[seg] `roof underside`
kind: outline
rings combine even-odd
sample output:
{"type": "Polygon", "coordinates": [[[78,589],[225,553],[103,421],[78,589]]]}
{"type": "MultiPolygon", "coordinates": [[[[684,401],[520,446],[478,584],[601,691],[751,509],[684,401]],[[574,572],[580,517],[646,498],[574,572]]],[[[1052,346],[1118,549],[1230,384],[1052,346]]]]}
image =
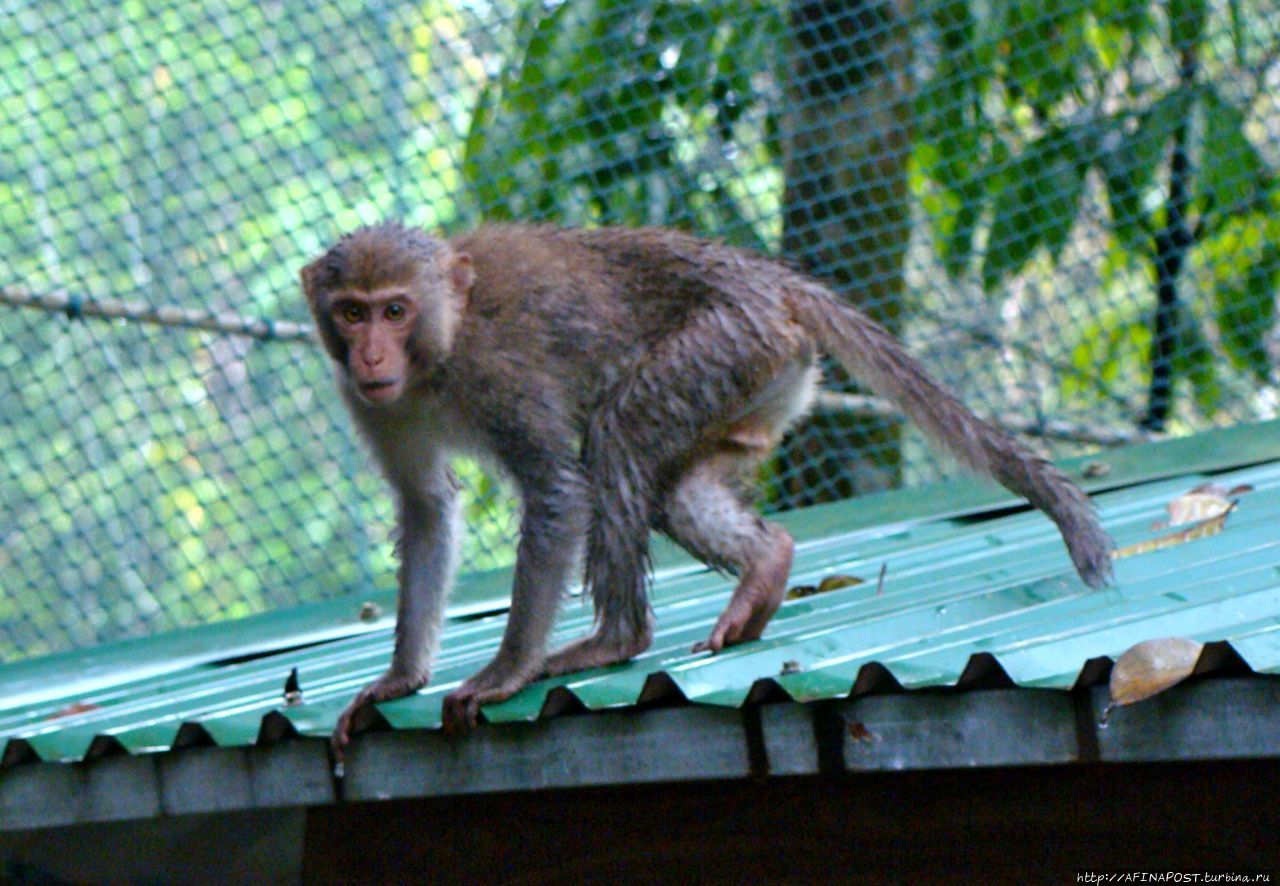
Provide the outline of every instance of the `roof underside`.
{"type": "MultiPolygon", "coordinates": [[[[1167,518],[1167,503],[1208,479],[1228,488],[1250,485],[1220,532],[1118,559],[1114,586],[1092,592],[1076,578],[1054,526],[1040,513],[1017,510],[1003,492],[970,480],[799,511],[782,517],[798,540],[792,585],[816,586],[830,576],[851,576],[862,581],[785,602],[762,639],[713,655],[689,652],[709,631],[732,587],[731,580],[662,548],[652,594],[659,627],[652,649],[629,664],[545,680],[482,712],[490,723],[529,721],[573,711],[685,702],[732,709],[754,700],[842,698],[875,690],[993,686],[1064,689],[1100,681],[1112,658],[1142,640],[1174,636],[1214,643],[1218,657],[1266,674],[1280,670],[1280,424],[1273,422],[1095,456],[1088,481],[1107,527],[1122,548],[1171,533],[1152,525],[1167,518]]],[[[361,605],[374,600],[385,614],[394,608],[386,590],[253,619],[6,666],[0,673],[0,742],[6,769],[28,761],[75,761],[194,745],[267,746],[294,735],[326,737],[354,692],[386,667],[392,644],[390,616],[361,622],[361,605]],[[295,670],[302,701],[285,705],[285,682],[295,670]]],[[[466,578],[451,611],[432,685],[416,695],[380,706],[381,725],[392,730],[433,730],[440,725],[442,697],[492,657],[504,627],[507,574],[497,573],[466,578]]],[[[556,642],[582,635],[591,625],[589,606],[576,599],[563,607],[556,642]]],[[[1080,477],[1084,460],[1069,466],[1080,477]]]]}

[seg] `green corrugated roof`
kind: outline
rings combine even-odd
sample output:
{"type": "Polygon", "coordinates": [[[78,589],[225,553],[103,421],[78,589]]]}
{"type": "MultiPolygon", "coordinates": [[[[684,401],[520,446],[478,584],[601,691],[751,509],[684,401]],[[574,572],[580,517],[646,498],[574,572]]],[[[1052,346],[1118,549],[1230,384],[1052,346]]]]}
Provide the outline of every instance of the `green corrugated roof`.
{"type": "MultiPolygon", "coordinates": [[[[1228,487],[1251,484],[1219,534],[1118,560],[1114,586],[1091,592],[1075,577],[1054,526],[1038,512],[1009,510],[1014,503],[1000,489],[964,479],[785,515],[798,542],[792,585],[815,585],[830,574],[857,575],[863,583],[785,602],[762,639],[712,656],[688,651],[709,632],[731,589],[730,580],[663,548],[653,590],[659,629],[652,650],[625,665],[543,680],[483,713],[490,722],[531,720],[573,708],[619,708],[658,698],[737,707],[750,698],[783,694],[800,701],[849,695],[858,683],[892,678],[907,689],[964,685],[966,673],[1002,671],[1017,686],[1069,689],[1090,660],[1115,656],[1139,641],[1168,635],[1227,642],[1254,671],[1276,673],[1280,667],[1280,425],[1273,422],[1111,452],[1069,465],[1079,474],[1088,460],[1105,466],[1091,482],[1105,524],[1121,547],[1157,537],[1167,502],[1209,478],[1228,487]]],[[[359,620],[360,607],[370,599],[391,612],[390,595],[382,592],[0,668],[0,744],[6,764],[31,758],[67,762],[122,750],[136,755],[191,744],[248,745],[289,735],[327,735],[354,692],[386,667],[392,644],[389,615],[369,625],[359,620]],[[296,668],[303,703],[285,707],[283,684],[296,668]]],[[[505,623],[506,573],[467,577],[455,595],[432,685],[414,696],[379,706],[392,729],[438,728],[443,696],[492,657],[505,623]]],[[[558,643],[586,632],[592,620],[588,605],[574,600],[565,606],[554,637],[558,643]]]]}

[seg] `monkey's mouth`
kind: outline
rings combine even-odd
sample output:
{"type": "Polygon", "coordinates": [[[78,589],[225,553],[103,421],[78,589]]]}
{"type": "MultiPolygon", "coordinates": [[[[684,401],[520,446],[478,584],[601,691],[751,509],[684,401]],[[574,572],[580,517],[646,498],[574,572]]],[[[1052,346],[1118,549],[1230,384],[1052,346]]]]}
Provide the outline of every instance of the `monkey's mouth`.
{"type": "Polygon", "coordinates": [[[380,379],[360,382],[359,389],[362,396],[366,399],[373,402],[383,402],[395,399],[399,392],[399,379],[380,379]]]}

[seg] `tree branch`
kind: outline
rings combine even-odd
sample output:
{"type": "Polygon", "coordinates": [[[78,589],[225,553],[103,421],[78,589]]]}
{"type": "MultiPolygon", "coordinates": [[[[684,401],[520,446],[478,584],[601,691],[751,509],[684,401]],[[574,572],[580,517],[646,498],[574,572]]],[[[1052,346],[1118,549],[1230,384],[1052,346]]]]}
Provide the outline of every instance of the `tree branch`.
{"type": "Polygon", "coordinates": [[[62,291],[35,293],[21,287],[0,288],[0,304],[62,314],[69,318],[94,317],[104,319],[118,319],[163,327],[197,329],[252,338],[265,341],[314,341],[314,330],[310,324],[244,317],[229,313],[210,313],[174,306],[154,306],[143,303],[112,300],[90,300],[62,291]]]}

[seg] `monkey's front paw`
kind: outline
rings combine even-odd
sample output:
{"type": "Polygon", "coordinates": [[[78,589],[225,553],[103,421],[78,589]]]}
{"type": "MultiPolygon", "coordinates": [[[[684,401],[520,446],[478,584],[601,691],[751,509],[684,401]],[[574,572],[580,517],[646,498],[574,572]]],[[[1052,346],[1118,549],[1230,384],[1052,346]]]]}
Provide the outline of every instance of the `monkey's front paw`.
{"type": "Polygon", "coordinates": [[[415,676],[394,674],[388,672],[360,691],[339,717],[331,740],[337,760],[341,761],[345,750],[350,741],[350,735],[358,720],[361,727],[368,724],[362,721],[370,715],[373,704],[408,695],[425,685],[428,681],[428,675],[415,676]]]}
{"type": "Polygon", "coordinates": [[[477,726],[480,706],[505,700],[513,695],[531,681],[531,677],[518,674],[503,675],[489,675],[482,671],[466,681],[456,690],[443,699],[443,730],[450,735],[464,735],[477,726]]]}

